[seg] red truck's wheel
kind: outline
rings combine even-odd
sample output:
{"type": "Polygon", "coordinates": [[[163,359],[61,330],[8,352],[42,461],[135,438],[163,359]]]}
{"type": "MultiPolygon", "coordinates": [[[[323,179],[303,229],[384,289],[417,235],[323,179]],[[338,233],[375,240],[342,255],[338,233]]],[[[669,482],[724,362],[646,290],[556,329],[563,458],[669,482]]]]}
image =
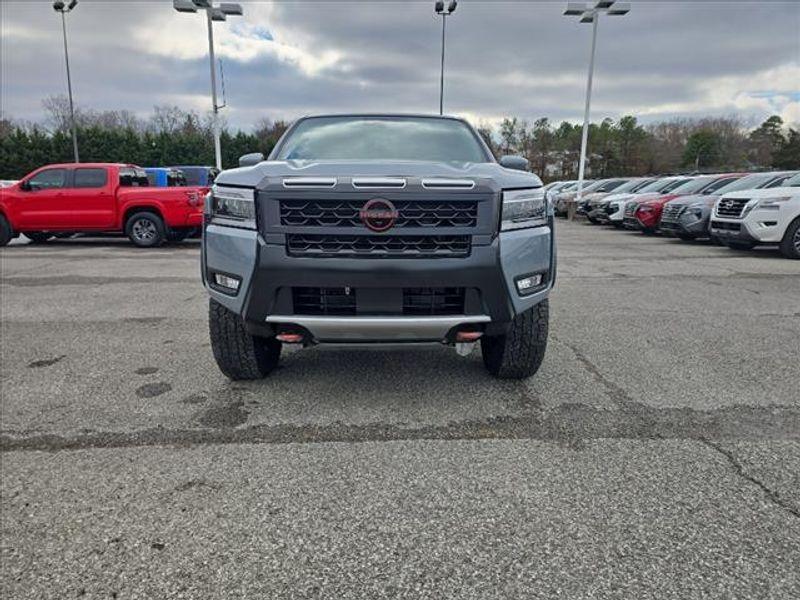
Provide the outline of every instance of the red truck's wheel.
{"type": "Polygon", "coordinates": [[[231,380],[251,380],[264,378],[278,365],[282,344],[274,338],[263,338],[251,335],[246,329],[242,318],[211,298],[209,305],[209,325],[211,345],[214,357],[221,371],[231,380]]]}
{"type": "Polygon", "coordinates": [[[125,232],[133,244],[139,247],[157,247],[164,243],[166,236],[166,230],[162,219],[154,213],[150,212],[138,212],[130,216],[126,223],[125,232]]]}
{"type": "Polygon", "coordinates": [[[508,332],[501,336],[484,336],[481,340],[482,353],[485,366],[490,373],[496,377],[507,379],[520,379],[530,377],[537,372],[543,360],[547,344],[549,313],[548,300],[544,300],[532,308],[516,316],[508,332]]]}
{"type": "Polygon", "coordinates": [[[8,222],[4,216],[0,214],[0,247],[7,245],[12,238],[13,234],[10,226],[8,222]]]}

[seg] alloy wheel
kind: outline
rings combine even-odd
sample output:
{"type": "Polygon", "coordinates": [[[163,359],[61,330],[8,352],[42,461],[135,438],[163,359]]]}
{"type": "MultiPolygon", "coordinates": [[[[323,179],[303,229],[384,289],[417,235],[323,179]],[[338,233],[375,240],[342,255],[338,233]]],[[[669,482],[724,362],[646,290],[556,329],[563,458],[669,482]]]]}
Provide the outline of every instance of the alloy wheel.
{"type": "Polygon", "coordinates": [[[144,242],[151,241],[157,237],[157,231],[155,225],[150,219],[142,218],[134,222],[132,229],[133,236],[138,240],[144,242]]]}

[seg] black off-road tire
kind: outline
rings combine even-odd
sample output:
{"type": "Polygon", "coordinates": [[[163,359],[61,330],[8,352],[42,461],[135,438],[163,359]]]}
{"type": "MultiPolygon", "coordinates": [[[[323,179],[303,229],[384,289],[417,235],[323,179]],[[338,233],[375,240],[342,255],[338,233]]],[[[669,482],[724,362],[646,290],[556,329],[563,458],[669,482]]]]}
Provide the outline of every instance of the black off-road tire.
{"type": "Polygon", "coordinates": [[[753,242],[731,241],[727,241],[726,244],[731,249],[739,251],[746,251],[751,250],[757,245],[753,242]]]}
{"type": "Polygon", "coordinates": [[[42,244],[46,242],[52,238],[53,234],[46,232],[26,232],[24,235],[34,244],[42,244]]]}
{"type": "Polygon", "coordinates": [[[800,218],[797,218],[789,225],[779,246],[782,255],[791,259],[800,259],[800,218]]]}
{"type": "Polygon", "coordinates": [[[508,332],[501,336],[484,336],[481,340],[482,355],[485,367],[493,376],[504,379],[522,379],[534,375],[538,370],[545,356],[548,334],[549,308],[548,300],[544,300],[532,308],[518,315],[514,319],[508,332]]]}
{"type": "Polygon", "coordinates": [[[6,246],[10,241],[13,237],[13,233],[11,229],[10,225],[4,216],[0,213],[0,247],[6,246]]]}
{"type": "Polygon", "coordinates": [[[161,246],[167,240],[166,228],[163,221],[160,216],[152,212],[143,211],[132,214],[127,220],[125,226],[125,233],[132,243],[138,247],[149,248],[161,246]]]}
{"type": "Polygon", "coordinates": [[[211,298],[209,304],[209,326],[211,345],[214,357],[220,370],[231,380],[254,380],[264,378],[278,365],[282,344],[275,339],[256,337],[247,332],[242,318],[211,298]]]}

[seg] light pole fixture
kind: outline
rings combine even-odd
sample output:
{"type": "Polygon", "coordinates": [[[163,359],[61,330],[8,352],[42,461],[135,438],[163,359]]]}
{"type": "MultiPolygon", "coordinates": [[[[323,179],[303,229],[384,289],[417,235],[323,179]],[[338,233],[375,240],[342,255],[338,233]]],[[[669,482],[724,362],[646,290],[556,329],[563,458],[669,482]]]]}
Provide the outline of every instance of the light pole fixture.
{"type": "Polygon", "coordinates": [[[231,3],[222,3],[216,6],[209,0],[173,0],[173,5],[175,10],[182,13],[195,13],[199,10],[204,10],[206,14],[208,34],[213,116],[212,126],[214,139],[216,168],[222,169],[222,162],[219,121],[219,111],[222,106],[217,103],[217,83],[213,31],[213,21],[225,22],[228,16],[243,16],[243,10],[241,4],[231,3]]]}
{"type": "Polygon", "coordinates": [[[80,162],[79,156],[77,136],[77,129],[75,119],[70,67],[68,51],[66,25],[66,19],[65,15],[73,10],[78,5],[78,0],[72,0],[68,3],[60,0],[53,1],[53,9],[61,14],[67,79],[70,114],[71,133],[74,157],[74,163],[80,162]]]}
{"type": "Polygon", "coordinates": [[[591,23],[593,27],[587,86],[579,168],[577,191],[577,201],[581,200],[583,186],[587,148],[593,74],[597,32],[600,15],[604,13],[613,16],[622,16],[630,12],[630,3],[619,3],[614,0],[599,0],[592,5],[581,2],[568,2],[564,15],[580,17],[580,23],[591,23]]]}
{"type": "Polygon", "coordinates": [[[446,21],[446,17],[452,14],[457,9],[457,0],[451,0],[445,8],[445,2],[442,0],[437,0],[435,3],[435,12],[442,16],[442,31],[441,54],[440,90],[440,98],[439,107],[441,116],[443,113],[443,100],[444,78],[445,54],[445,43],[446,21]]]}

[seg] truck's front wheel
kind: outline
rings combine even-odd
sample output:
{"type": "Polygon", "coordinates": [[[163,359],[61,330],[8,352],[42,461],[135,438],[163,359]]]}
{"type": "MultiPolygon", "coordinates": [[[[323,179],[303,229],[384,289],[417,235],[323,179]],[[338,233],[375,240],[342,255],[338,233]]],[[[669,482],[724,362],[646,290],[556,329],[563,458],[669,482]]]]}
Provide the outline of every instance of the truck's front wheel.
{"type": "Polygon", "coordinates": [[[212,351],[218,366],[227,377],[233,380],[251,380],[264,378],[278,365],[282,344],[277,340],[254,336],[248,333],[241,317],[210,298],[209,307],[209,327],[212,351]]]}
{"type": "Polygon", "coordinates": [[[548,299],[515,317],[508,332],[501,336],[484,336],[481,340],[482,353],[485,366],[490,373],[496,377],[507,379],[522,379],[534,375],[538,370],[543,360],[547,346],[549,311],[548,299]]]}

